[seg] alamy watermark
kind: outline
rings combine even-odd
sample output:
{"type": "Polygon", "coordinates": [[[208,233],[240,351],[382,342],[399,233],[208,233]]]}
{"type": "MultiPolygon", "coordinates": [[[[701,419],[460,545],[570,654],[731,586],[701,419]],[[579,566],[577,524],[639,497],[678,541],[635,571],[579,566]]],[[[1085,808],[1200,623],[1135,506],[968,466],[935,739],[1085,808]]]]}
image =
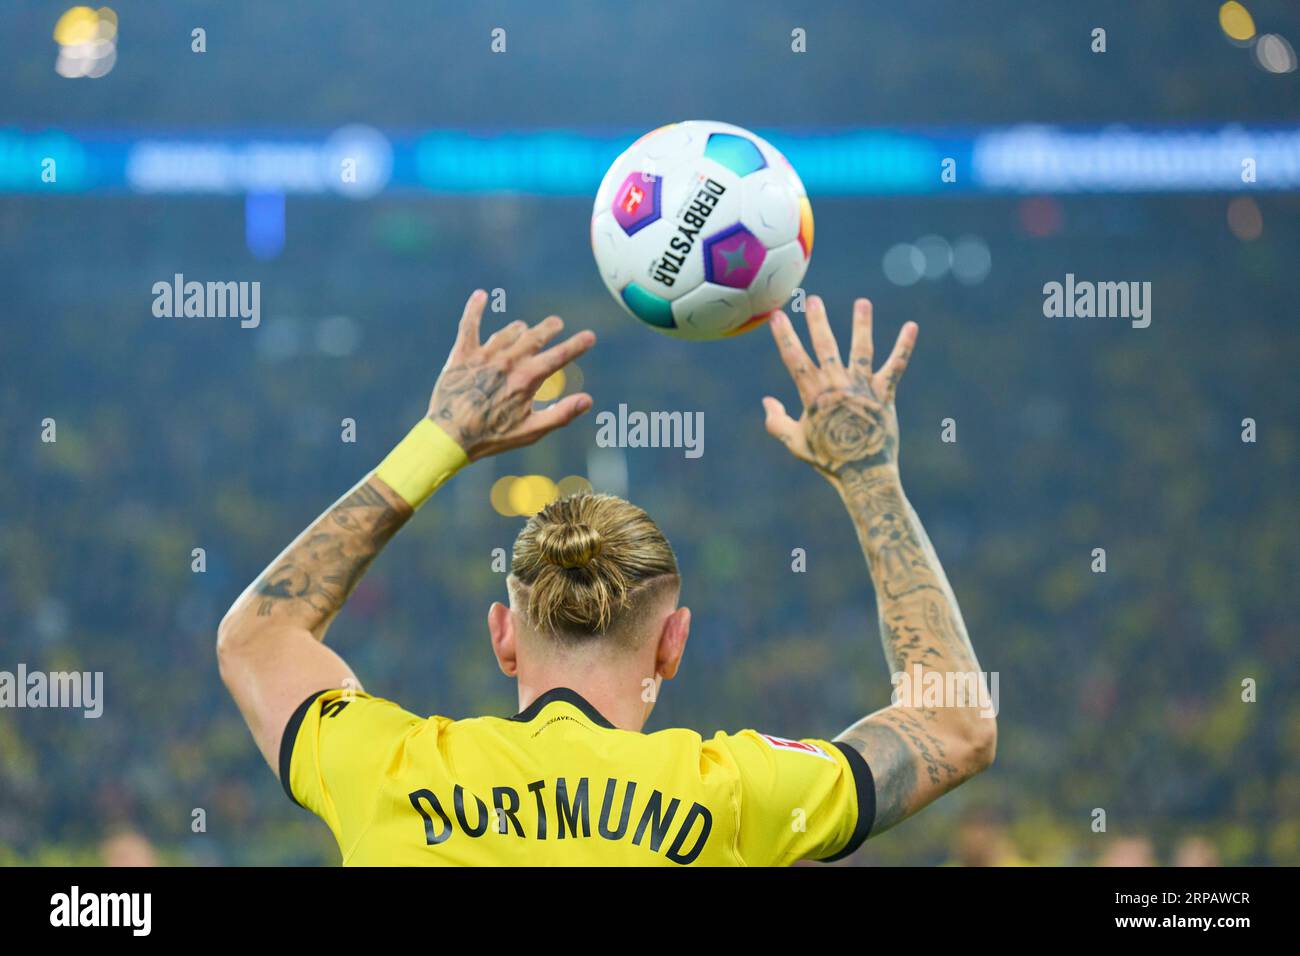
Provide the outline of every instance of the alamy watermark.
{"type": "Polygon", "coordinates": [[[700,458],[704,449],[704,431],[703,412],[659,411],[646,412],[628,409],[627,404],[619,404],[617,412],[603,411],[596,415],[597,426],[596,445],[603,448],[684,448],[686,458],[700,458]]]}
{"type": "Polygon", "coordinates": [[[995,718],[999,710],[999,672],[969,672],[943,671],[923,667],[918,663],[907,670],[896,672],[890,678],[894,688],[890,703],[907,708],[929,709],[949,707],[979,709],[979,716],[986,718],[995,718]]]}
{"type": "Polygon", "coordinates": [[[256,328],[260,323],[260,281],[185,281],[183,274],[176,273],[171,281],[162,280],[154,283],[151,290],[154,296],[152,311],[156,318],[239,318],[241,328],[256,328]]]}
{"type": "Polygon", "coordinates": [[[20,662],[15,672],[0,671],[0,709],[49,708],[83,709],[83,718],[92,719],[100,717],[103,711],[103,672],[55,672],[28,671],[27,666],[20,662]]]}
{"type": "Polygon", "coordinates": [[[1151,322],[1151,281],[1109,282],[1076,281],[1074,273],[1067,273],[1064,284],[1053,280],[1043,285],[1043,316],[1051,318],[1061,317],[1074,318],[1129,318],[1133,328],[1147,328],[1151,322]]]}
{"type": "Polygon", "coordinates": [[[55,893],[50,899],[51,911],[49,920],[52,927],[112,927],[129,928],[134,936],[148,936],[151,931],[151,912],[152,894],[148,892],[81,892],[79,885],[72,885],[68,893],[55,893]]]}

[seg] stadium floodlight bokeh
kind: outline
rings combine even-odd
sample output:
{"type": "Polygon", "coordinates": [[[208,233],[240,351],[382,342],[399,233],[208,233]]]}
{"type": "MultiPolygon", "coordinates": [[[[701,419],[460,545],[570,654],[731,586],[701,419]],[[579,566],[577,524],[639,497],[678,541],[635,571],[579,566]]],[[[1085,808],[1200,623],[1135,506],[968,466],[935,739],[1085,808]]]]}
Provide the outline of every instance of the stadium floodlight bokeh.
{"type": "Polygon", "coordinates": [[[111,8],[101,7],[96,10],[86,6],[76,6],[67,10],[58,20],[54,28],[54,40],[60,46],[54,69],[60,77],[97,79],[108,75],[117,61],[117,15],[111,8]]]}

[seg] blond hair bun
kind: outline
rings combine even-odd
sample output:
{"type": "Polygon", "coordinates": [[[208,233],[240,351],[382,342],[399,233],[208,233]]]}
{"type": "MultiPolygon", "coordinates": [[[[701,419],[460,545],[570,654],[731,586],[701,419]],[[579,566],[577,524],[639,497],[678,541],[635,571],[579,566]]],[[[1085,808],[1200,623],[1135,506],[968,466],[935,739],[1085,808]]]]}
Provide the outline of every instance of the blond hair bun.
{"type": "Polygon", "coordinates": [[[538,631],[568,638],[583,638],[618,630],[637,630],[638,612],[659,592],[652,581],[677,588],[678,570],[673,550],[658,527],[643,510],[619,498],[602,494],[579,494],[553,502],[529,519],[514,544],[511,572],[517,586],[520,607],[530,625],[538,631]]]}
{"type": "Polygon", "coordinates": [[[603,544],[600,532],[584,523],[550,525],[540,530],[537,543],[541,559],[564,569],[574,569],[586,567],[600,554],[603,544]]]}

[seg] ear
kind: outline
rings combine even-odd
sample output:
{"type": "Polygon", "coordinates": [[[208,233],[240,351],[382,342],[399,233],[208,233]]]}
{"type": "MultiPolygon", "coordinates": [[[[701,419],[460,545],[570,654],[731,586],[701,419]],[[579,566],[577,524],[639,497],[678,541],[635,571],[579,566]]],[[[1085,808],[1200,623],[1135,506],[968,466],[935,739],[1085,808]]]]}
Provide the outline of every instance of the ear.
{"type": "Polygon", "coordinates": [[[659,640],[656,655],[656,675],[666,680],[672,680],[677,672],[689,634],[691,613],[688,607],[679,607],[665,619],[659,640]]]}
{"type": "Polygon", "coordinates": [[[509,608],[499,602],[493,602],[489,610],[488,619],[488,626],[492,648],[501,670],[506,676],[512,678],[517,675],[517,656],[516,635],[513,616],[509,608]]]}

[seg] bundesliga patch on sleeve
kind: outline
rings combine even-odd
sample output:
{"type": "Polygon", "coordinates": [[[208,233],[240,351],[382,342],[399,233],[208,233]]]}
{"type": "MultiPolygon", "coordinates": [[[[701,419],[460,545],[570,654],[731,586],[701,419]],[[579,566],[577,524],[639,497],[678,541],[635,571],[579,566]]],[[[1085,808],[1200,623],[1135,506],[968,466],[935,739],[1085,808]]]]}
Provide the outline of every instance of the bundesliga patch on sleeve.
{"type": "Polygon", "coordinates": [[[800,741],[770,735],[760,732],[759,736],[768,742],[774,749],[800,752],[820,757],[833,763],[833,758],[819,747],[800,741]]]}

